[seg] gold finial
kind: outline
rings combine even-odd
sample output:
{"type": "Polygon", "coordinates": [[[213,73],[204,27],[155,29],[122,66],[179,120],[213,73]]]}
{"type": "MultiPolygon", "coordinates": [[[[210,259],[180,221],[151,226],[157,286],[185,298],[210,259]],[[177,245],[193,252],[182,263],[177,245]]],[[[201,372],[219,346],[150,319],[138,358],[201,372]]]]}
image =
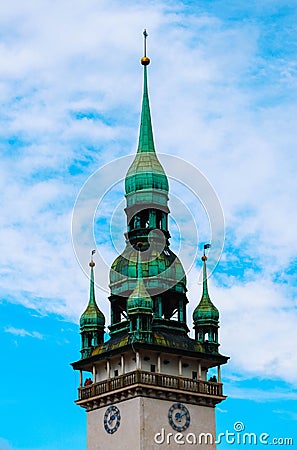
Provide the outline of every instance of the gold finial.
{"type": "Polygon", "coordinates": [[[144,55],[141,59],[141,64],[145,66],[149,65],[150,61],[151,60],[147,57],[146,52],[146,41],[148,34],[145,28],[143,32],[144,40],[144,55]]]}
{"type": "Polygon", "coordinates": [[[203,255],[201,259],[203,261],[207,261],[207,258],[205,254],[205,250],[210,248],[211,246],[211,244],[204,244],[204,251],[203,255]]]}
{"type": "Polygon", "coordinates": [[[95,266],[95,262],[93,260],[93,255],[95,254],[96,250],[92,250],[91,253],[91,260],[89,264],[90,267],[94,267],[95,266]]]}

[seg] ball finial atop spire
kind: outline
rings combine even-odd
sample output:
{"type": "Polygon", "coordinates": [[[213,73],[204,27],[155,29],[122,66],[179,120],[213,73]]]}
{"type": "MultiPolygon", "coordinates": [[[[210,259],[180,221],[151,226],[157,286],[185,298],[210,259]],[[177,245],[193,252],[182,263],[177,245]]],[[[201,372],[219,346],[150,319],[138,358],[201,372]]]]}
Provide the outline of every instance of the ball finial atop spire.
{"type": "Polygon", "coordinates": [[[144,55],[141,59],[141,64],[145,66],[149,65],[150,61],[151,60],[147,57],[146,52],[146,39],[148,35],[147,31],[146,30],[145,28],[143,32],[144,40],[144,55]]]}
{"type": "Polygon", "coordinates": [[[92,250],[91,255],[91,260],[89,264],[90,267],[94,267],[95,266],[95,262],[93,260],[93,255],[95,254],[96,250],[92,250]]]}
{"type": "Polygon", "coordinates": [[[211,244],[204,244],[204,250],[203,255],[201,259],[203,262],[206,261],[207,261],[207,257],[205,253],[205,250],[210,248],[211,246],[211,244]]]}

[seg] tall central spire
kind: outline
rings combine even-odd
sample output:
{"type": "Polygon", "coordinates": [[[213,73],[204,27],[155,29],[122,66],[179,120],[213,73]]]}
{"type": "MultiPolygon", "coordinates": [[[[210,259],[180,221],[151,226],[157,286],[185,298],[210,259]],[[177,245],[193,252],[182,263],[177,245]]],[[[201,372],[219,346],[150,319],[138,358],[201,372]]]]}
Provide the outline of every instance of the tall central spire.
{"type": "Polygon", "coordinates": [[[143,78],[143,92],[141,118],[139,134],[139,138],[137,152],[135,158],[128,171],[125,180],[125,189],[127,197],[127,207],[137,204],[151,203],[153,205],[156,198],[156,203],[161,204],[168,211],[167,203],[168,199],[168,192],[169,188],[167,178],[163,168],[158,159],[155,150],[149,101],[148,92],[147,71],[147,67],[150,63],[150,59],[146,56],[146,39],[148,35],[144,29],[144,56],[140,59],[144,69],[143,78]],[[134,193],[146,190],[145,194],[135,197],[134,193]],[[153,196],[149,194],[156,190],[165,191],[153,196]]]}
{"type": "MultiPolygon", "coordinates": [[[[186,295],[186,279],[184,270],[180,261],[170,248],[170,235],[168,227],[168,198],[169,186],[167,176],[155,152],[148,93],[147,72],[150,61],[146,53],[146,43],[147,33],[144,29],[144,55],[141,59],[143,74],[143,95],[138,150],[126,174],[125,181],[126,206],[125,211],[127,218],[126,246],[122,254],[117,257],[111,267],[110,278],[112,321],[110,328],[111,337],[118,334],[129,328],[135,339],[135,331],[143,327],[141,332],[150,333],[149,328],[153,322],[151,315],[154,314],[154,323],[155,329],[168,329],[168,324],[184,335],[188,330],[186,323],[186,305],[188,301],[186,295]],[[135,251],[138,247],[138,264],[136,264],[135,251]],[[139,243],[144,247],[140,255],[139,243]],[[128,317],[127,321],[122,319],[128,317]]],[[[150,339],[150,335],[138,334],[150,339]]]]}
{"type": "Polygon", "coordinates": [[[144,56],[141,60],[141,63],[144,67],[144,76],[142,108],[140,129],[138,146],[137,153],[148,152],[155,152],[151,118],[149,100],[148,93],[147,70],[147,66],[149,65],[150,61],[146,54],[146,39],[148,35],[145,29],[143,33],[144,37],[144,56]]]}

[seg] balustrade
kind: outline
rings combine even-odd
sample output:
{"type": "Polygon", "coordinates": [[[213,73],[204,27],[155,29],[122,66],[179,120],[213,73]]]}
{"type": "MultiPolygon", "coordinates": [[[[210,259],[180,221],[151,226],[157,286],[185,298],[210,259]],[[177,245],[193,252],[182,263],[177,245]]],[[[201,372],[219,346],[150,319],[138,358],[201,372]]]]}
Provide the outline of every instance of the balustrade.
{"type": "Polygon", "coordinates": [[[123,375],[99,382],[93,384],[86,387],[79,387],[79,400],[83,400],[99,396],[105,393],[138,384],[160,387],[204,394],[212,396],[222,396],[222,383],[210,382],[199,380],[195,380],[178,376],[136,370],[123,375]]]}

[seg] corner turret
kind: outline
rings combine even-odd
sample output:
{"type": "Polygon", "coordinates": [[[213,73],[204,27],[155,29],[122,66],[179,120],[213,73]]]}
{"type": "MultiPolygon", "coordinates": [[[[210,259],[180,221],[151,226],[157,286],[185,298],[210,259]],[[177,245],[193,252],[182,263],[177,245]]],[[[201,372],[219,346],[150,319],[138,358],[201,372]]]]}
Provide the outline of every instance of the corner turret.
{"type": "Polygon", "coordinates": [[[88,305],[86,309],[83,313],[80,318],[80,330],[82,339],[82,343],[81,352],[82,358],[86,358],[91,355],[92,350],[99,345],[103,343],[104,339],[104,334],[105,318],[103,314],[99,308],[96,302],[95,296],[94,279],[94,269],[95,263],[93,260],[93,254],[96,252],[93,249],[91,260],[89,264],[91,269],[90,278],[90,288],[89,301],[88,305]]]}
{"type": "Polygon", "coordinates": [[[208,292],[207,273],[205,249],[210,247],[209,243],[204,246],[204,253],[202,257],[203,265],[203,287],[202,296],[200,302],[193,312],[193,318],[195,333],[195,340],[204,345],[205,351],[209,353],[218,353],[218,349],[219,345],[218,340],[219,316],[219,312],[211,300],[208,292]]]}

